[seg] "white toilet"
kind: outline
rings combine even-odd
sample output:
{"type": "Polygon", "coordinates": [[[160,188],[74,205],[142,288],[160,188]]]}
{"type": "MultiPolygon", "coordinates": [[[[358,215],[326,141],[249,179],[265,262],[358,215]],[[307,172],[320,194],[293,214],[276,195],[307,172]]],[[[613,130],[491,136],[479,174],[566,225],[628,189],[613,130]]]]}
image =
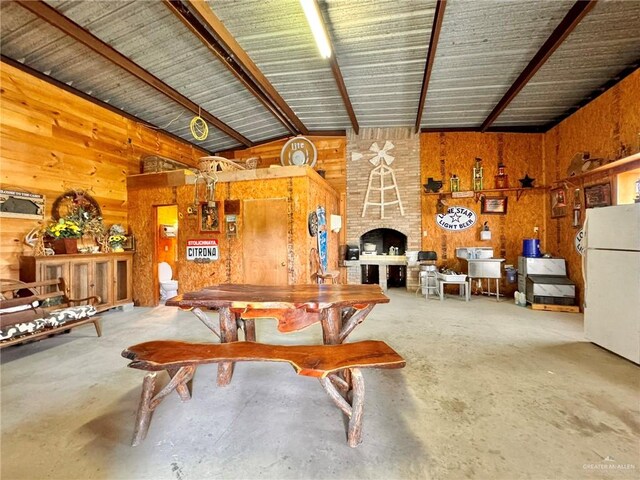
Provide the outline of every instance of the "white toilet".
{"type": "Polygon", "coordinates": [[[164,302],[168,299],[177,295],[178,295],[178,281],[172,279],[172,274],[173,274],[171,266],[165,262],[161,262],[158,266],[158,275],[160,286],[160,300],[164,302]]]}

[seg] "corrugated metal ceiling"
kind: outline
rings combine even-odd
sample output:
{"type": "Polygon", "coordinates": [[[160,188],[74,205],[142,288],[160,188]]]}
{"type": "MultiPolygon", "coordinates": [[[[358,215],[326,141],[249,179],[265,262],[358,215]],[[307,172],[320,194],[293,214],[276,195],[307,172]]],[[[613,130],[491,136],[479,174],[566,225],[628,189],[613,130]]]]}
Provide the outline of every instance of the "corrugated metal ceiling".
{"type": "Polygon", "coordinates": [[[601,0],[535,75],[499,117],[494,125],[498,126],[513,125],[538,125],[551,122],[582,102],[590,94],[620,73],[622,66],[630,65],[640,60],[640,1],[605,1],[601,0]]]}
{"type": "MultiPolygon", "coordinates": [[[[540,1],[518,0],[448,0],[422,120],[422,127],[479,127],[572,6],[575,0],[540,1]]],[[[255,143],[290,134],[287,130],[161,1],[67,1],[49,0],[48,4],[255,143]]],[[[319,0],[335,49],[335,53],[360,126],[412,126],[415,122],[436,0],[319,0]]],[[[351,124],[328,62],[320,58],[298,0],[207,0],[209,6],[310,131],[347,129],[351,124]]],[[[212,152],[240,146],[239,142],[212,128],[208,140],[195,142],[187,127],[193,113],[13,2],[1,1],[1,53],[170,132],[212,152]]],[[[494,126],[545,126],[584,101],[589,94],[640,60],[640,0],[601,0],[495,121],[494,126]]]]}

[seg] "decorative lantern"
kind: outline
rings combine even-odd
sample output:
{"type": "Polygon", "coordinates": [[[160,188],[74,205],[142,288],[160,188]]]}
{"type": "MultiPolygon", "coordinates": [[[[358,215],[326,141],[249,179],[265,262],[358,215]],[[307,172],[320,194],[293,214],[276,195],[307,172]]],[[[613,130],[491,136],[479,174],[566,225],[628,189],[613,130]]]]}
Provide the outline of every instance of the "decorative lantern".
{"type": "Polygon", "coordinates": [[[481,165],[482,159],[478,157],[474,160],[476,161],[475,165],[473,169],[473,191],[479,191],[483,189],[483,168],[481,165]]]}
{"type": "Polygon", "coordinates": [[[508,176],[506,173],[504,164],[500,163],[498,166],[498,175],[495,176],[495,189],[504,189],[509,188],[508,176]]]}

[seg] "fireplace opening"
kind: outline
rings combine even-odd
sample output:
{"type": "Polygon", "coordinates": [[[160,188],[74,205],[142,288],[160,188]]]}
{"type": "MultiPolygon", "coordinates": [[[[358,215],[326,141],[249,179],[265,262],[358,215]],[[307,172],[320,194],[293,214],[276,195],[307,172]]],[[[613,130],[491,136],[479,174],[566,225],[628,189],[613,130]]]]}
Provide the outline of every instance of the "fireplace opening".
{"type": "Polygon", "coordinates": [[[406,265],[391,265],[385,266],[374,264],[366,264],[367,256],[373,255],[380,256],[397,255],[401,256],[405,255],[407,244],[407,236],[395,229],[379,228],[367,232],[360,237],[361,281],[364,284],[380,284],[380,275],[386,273],[387,277],[386,281],[387,287],[406,287],[406,265]],[[375,252],[370,252],[365,251],[365,244],[375,245],[375,252]]]}

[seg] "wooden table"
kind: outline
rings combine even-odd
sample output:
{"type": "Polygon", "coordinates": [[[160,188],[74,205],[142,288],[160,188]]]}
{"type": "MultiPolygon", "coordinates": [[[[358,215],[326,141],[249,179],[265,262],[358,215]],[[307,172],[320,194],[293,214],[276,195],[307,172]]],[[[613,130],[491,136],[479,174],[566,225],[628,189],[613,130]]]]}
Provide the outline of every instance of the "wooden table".
{"type": "MultiPolygon", "coordinates": [[[[317,284],[284,286],[233,284],[222,284],[207,287],[168,299],[166,305],[189,309],[208,327],[217,335],[216,326],[202,309],[218,309],[219,319],[220,339],[222,343],[238,341],[237,323],[240,318],[245,324],[246,340],[255,341],[255,329],[254,318],[275,318],[278,322],[278,330],[284,333],[296,331],[316,323],[321,323],[324,344],[341,344],[362,320],[363,321],[376,304],[390,302],[378,285],[351,285],[317,284]]],[[[233,363],[227,362],[218,364],[218,385],[223,386],[229,383],[233,374],[233,363]]]]}

